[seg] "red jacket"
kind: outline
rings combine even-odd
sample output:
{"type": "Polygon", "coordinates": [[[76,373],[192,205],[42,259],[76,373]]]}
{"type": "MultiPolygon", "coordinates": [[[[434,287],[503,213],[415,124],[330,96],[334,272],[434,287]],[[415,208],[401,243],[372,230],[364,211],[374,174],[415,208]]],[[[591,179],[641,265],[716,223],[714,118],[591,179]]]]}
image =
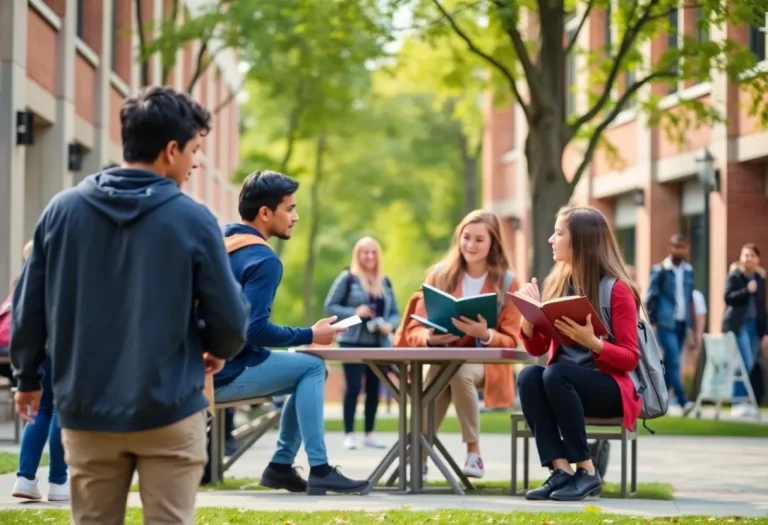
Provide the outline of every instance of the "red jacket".
{"type": "MultiPolygon", "coordinates": [[[[623,413],[623,426],[630,430],[634,429],[641,407],[641,401],[630,378],[628,373],[636,368],[639,358],[637,335],[637,309],[635,299],[629,287],[623,281],[617,281],[613,288],[611,299],[612,326],[615,342],[604,341],[602,354],[592,353],[599,370],[613,377],[618,385],[622,399],[623,413]]],[[[526,351],[533,356],[539,357],[549,351],[547,366],[551,364],[560,346],[553,339],[535,331],[530,339],[521,334],[526,351]]]]}

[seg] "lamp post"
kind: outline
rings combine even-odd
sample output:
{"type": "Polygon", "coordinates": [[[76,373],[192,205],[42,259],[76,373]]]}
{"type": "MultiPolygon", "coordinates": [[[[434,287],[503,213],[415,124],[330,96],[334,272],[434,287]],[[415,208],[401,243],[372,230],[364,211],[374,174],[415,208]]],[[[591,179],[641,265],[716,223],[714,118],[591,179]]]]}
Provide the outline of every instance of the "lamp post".
{"type": "Polygon", "coordinates": [[[709,296],[710,262],[710,193],[715,190],[716,177],[717,175],[714,166],[714,158],[709,150],[705,148],[701,155],[695,159],[699,165],[698,178],[704,192],[703,235],[703,258],[704,266],[703,270],[706,285],[705,292],[705,298],[708,302],[709,296]]]}
{"type": "MultiPolygon", "coordinates": [[[[710,271],[710,194],[716,190],[717,176],[717,171],[714,166],[715,159],[709,150],[705,148],[701,155],[695,159],[699,166],[698,179],[702,186],[704,197],[703,230],[703,259],[704,267],[702,270],[704,274],[706,286],[704,292],[705,301],[708,305],[709,293],[710,271]]],[[[703,347],[699,353],[699,357],[694,378],[692,397],[698,397],[706,361],[706,356],[703,347]]],[[[700,419],[700,412],[695,416],[700,419]]],[[[709,318],[709,307],[707,315],[709,318]]]]}

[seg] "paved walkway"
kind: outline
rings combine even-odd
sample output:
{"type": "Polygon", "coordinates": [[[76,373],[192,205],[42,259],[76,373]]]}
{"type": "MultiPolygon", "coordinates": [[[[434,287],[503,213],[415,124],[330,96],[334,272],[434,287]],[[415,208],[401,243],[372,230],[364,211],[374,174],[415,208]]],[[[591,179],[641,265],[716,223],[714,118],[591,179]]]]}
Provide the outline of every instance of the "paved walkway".
{"type": "MultiPolygon", "coordinates": [[[[655,481],[672,483],[676,490],[676,501],[618,500],[604,499],[594,504],[606,511],[634,515],[664,516],[688,514],[768,516],[768,450],[765,439],[684,437],[641,437],[639,479],[643,482],[655,481]]],[[[503,511],[581,510],[585,503],[543,503],[505,496],[481,496],[399,495],[374,493],[367,497],[349,496],[314,497],[274,492],[201,492],[198,498],[198,506],[227,506],[258,510],[319,510],[356,509],[370,511],[399,509],[404,507],[419,510],[454,508],[503,511]]],[[[367,449],[348,451],[342,448],[342,434],[332,433],[327,436],[328,452],[332,462],[341,465],[346,474],[355,477],[367,477],[383,455],[383,451],[367,449]]],[[[482,445],[486,462],[486,480],[509,480],[510,438],[501,435],[483,436],[482,445]]],[[[270,433],[240,459],[227,474],[234,477],[258,477],[271,456],[276,438],[275,433],[270,433]]],[[[0,508],[45,508],[53,504],[21,504],[9,496],[14,478],[13,474],[0,477],[0,508]]],[[[446,435],[445,444],[458,461],[463,460],[463,448],[458,434],[446,435]]],[[[619,450],[613,446],[607,481],[619,481],[619,450]]],[[[542,478],[546,473],[535,464],[536,450],[532,450],[531,475],[535,478],[542,478]]],[[[382,434],[378,438],[391,445],[397,437],[393,434],[382,434]]],[[[297,464],[307,470],[306,458],[301,451],[297,464]]],[[[129,500],[132,505],[140,505],[138,494],[132,494],[129,500]]],[[[45,479],[47,469],[40,469],[39,478],[45,479]]]]}

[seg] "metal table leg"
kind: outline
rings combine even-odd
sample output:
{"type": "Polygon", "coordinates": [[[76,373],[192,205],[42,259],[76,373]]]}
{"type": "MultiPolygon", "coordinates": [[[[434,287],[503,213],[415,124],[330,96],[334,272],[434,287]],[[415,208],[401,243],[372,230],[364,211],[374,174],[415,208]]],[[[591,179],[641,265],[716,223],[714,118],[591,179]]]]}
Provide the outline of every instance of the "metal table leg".
{"type": "MultiPolygon", "coordinates": [[[[408,430],[408,415],[407,411],[408,385],[407,363],[395,363],[398,369],[399,385],[394,385],[383,369],[386,363],[366,362],[375,374],[392,394],[399,406],[398,433],[398,440],[381,461],[369,478],[370,483],[375,487],[395,460],[399,460],[397,473],[400,480],[398,488],[402,491],[406,491],[406,469],[408,453],[408,445],[412,435],[408,430]]],[[[391,477],[386,485],[390,486],[394,481],[391,477]]]]}

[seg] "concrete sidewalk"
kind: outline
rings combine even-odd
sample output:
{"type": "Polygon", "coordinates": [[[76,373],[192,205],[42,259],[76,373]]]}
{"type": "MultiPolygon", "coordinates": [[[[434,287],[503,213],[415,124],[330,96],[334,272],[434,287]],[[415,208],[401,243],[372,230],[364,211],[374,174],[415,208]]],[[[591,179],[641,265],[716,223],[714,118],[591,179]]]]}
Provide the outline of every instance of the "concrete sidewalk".
{"type": "MultiPolygon", "coordinates": [[[[673,516],[685,514],[768,516],[768,484],[765,480],[768,469],[768,450],[765,439],[684,437],[642,437],[639,445],[640,457],[639,482],[669,482],[676,488],[676,499],[672,501],[627,500],[607,499],[586,503],[599,506],[603,511],[644,516],[673,516]]],[[[584,510],[585,503],[528,502],[521,498],[504,496],[401,495],[374,493],[367,497],[351,496],[314,497],[276,492],[201,492],[198,497],[198,507],[227,506],[257,510],[355,510],[376,511],[406,508],[421,510],[455,508],[504,511],[584,510]]],[[[328,453],[332,463],[340,465],[347,476],[366,478],[384,454],[381,450],[363,449],[348,451],[342,447],[343,434],[332,433],[327,436],[328,453]]],[[[487,480],[509,480],[510,442],[507,436],[489,435],[482,438],[487,480]]],[[[273,432],[268,434],[236,463],[228,473],[227,477],[258,477],[271,457],[277,435],[273,432]]],[[[21,504],[9,496],[15,475],[0,476],[0,508],[45,508],[53,505],[47,503],[21,504]]],[[[459,462],[463,461],[464,451],[458,434],[445,436],[445,445],[459,462]]],[[[620,456],[618,447],[613,446],[607,481],[618,481],[620,456]]],[[[541,479],[547,474],[537,463],[534,446],[531,461],[531,477],[541,479]]],[[[389,445],[396,440],[395,434],[380,434],[379,439],[389,445]]],[[[303,450],[297,459],[297,464],[309,472],[303,450]]],[[[130,505],[140,505],[139,494],[130,494],[130,505]]],[[[38,475],[44,481],[48,469],[41,469],[38,475]]],[[[436,469],[432,468],[429,473],[434,477],[436,469]]]]}

